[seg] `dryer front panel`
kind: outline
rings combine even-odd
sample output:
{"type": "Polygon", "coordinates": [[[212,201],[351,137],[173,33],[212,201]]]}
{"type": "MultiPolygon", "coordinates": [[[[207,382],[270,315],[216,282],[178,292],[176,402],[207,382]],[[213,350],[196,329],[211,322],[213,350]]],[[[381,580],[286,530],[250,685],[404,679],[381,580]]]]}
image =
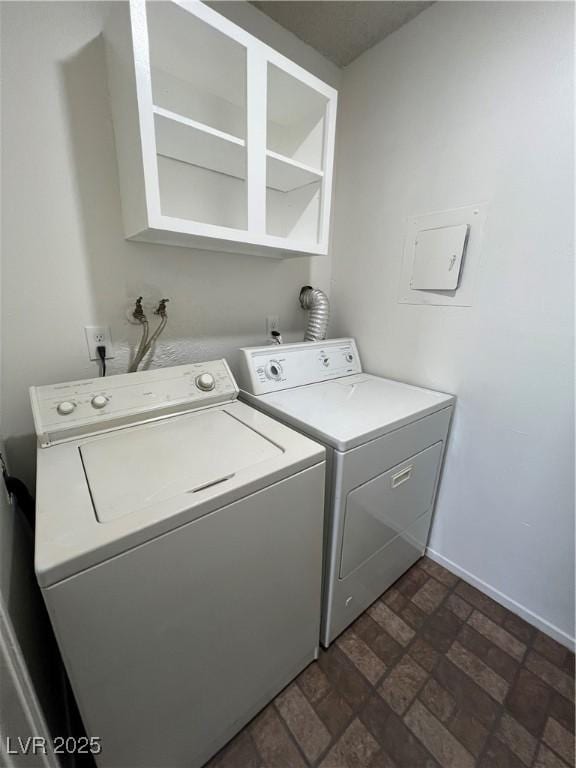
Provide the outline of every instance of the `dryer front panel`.
{"type": "Polygon", "coordinates": [[[345,578],[353,571],[413,524],[432,504],[441,457],[443,444],[439,442],[369,481],[349,493],[346,502],[340,569],[340,578],[345,578]]]}
{"type": "Polygon", "coordinates": [[[321,642],[326,647],[425,553],[444,452],[453,409],[449,406],[381,437],[346,452],[334,451],[331,495],[326,517],[329,532],[326,552],[322,619],[321,642]]]}

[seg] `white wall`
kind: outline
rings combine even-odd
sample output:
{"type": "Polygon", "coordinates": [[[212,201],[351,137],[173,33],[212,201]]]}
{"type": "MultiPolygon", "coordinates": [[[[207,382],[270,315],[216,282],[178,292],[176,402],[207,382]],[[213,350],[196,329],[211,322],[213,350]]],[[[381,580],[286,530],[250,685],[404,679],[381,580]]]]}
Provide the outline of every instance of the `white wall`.
{"type": "Polygon", "coordinates": [[[341,93],[333,278],[334,334],[357,335],[366,370],[457,394],[458,404],[430,545],[440,559],[535,623],[567,642],[574,636],[573,387],[573,84],[572,77],[573,9],[570,3],[446,3],[436,4],[345,69],[341,93]],[[489,205],[482,260],[472,308],[419,307],[397,304],[406,216],[485,202],[489,205]]]}
{"type": "MultiPolygon", "coordinates": [[[[238,346],[264,342],[266,314],[279,314],[283,331],[303,328],[306,319],[298,304],[299,288],[310,281],[310,258],[277,261],[126,242],[123,237],[112,125],[108,104],[104,52],[100,32],[109,7],[103,2],[2,2],[2,122],[3,218],[2,423],[13,472],[33,484],[34,437],[27,390],[29,386],[97,375],[96,364],[88,362],[82,326],[109,323],[118,354],[110,370],[124,372],[130,347],[137,342],[138,329],[127,322],[124,311],[139,293],[150,299],[169,297],[169,324],[157,351],[156,363],[164,365],[228,355],[238,346]]],[[[320,76],[336,85],[341,71],[248,4],[238,3],[235,19],[320,76]]]]}

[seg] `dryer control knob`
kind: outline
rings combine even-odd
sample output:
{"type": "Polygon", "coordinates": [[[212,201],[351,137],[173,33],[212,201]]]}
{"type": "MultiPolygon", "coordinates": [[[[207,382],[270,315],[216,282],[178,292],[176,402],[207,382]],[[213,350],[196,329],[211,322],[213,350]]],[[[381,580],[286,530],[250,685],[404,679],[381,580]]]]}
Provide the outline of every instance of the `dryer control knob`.
{"type": "Polygon", "coordinates": [[[72,413],[75,409],[76,405],[69,401],[62,401],[57,407],[57,412],[61,415],[68,415],[72,413]]]}
{"type": "Polygon", "coordinates": [[[211,373],[203,373],[196,377],[196,385],[200,390],[208,392],[215,388],[215,380],[211,373]]]}
{"type": "Polygon", "coordinates": [[[265,373],[267,378],[276,381],[280,381],[282,377],[283,370],[281,364],[276,360],[271,360],[266,366],[265,373]]]}
{"type": "Polygon", "coordinates": [[[94,408],[99,409],[103,408],[108,402],[108,398],[103,395],[96,395],[91,399],[91,404],[94,408]]]}

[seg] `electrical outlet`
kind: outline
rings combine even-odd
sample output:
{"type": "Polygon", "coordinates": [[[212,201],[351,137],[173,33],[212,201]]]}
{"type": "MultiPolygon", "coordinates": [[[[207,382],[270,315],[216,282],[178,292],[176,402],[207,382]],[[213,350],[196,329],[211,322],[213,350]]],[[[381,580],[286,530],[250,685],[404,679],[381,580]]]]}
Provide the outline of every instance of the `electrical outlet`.
{"type": "Polygon", "coordinates": [[[106,359],[114,358],[114,352],[112,344],[110,329],[108,326],[87,326],[84,328],[89,357],[92,360],[99,360],[97,349],[98,346],[106,346],[106,359]]]}
{"type": "Polygon", "coordinates": [[[272,336],[271,335],[272,331],[280,331],[279,324],[279,316],[275,315],[271,315],[266,317],[266,332],[268,337],[272,336]]]}

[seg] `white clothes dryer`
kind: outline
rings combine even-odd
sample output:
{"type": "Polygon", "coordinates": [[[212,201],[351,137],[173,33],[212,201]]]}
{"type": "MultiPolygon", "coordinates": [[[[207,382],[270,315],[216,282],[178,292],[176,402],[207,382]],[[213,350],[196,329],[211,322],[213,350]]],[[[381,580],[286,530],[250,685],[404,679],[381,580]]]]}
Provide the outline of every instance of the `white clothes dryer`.
{"type": "Polygon", "coordinates": [[[326,647],[425,552],[455,397],[364,373],[354,339],[337,339],[324,341],[241,349],[240,395],[246,402],[323,443],[327,450],[324,576],[321,641],[326,647]]]}

